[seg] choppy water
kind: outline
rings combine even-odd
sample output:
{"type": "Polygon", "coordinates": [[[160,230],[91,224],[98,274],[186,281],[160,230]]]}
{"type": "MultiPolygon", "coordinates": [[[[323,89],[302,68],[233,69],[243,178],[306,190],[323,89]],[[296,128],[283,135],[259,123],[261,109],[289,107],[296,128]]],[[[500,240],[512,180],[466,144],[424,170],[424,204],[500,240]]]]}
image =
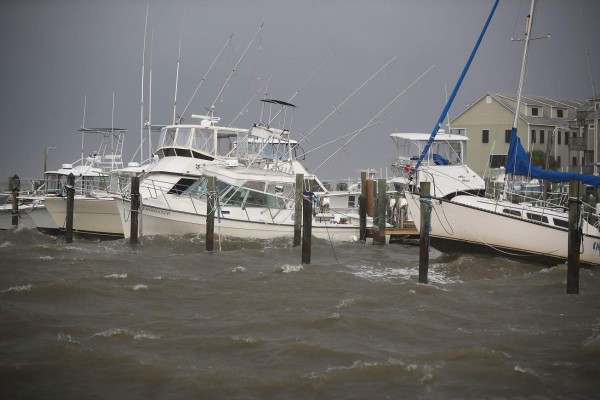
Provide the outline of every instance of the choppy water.
{"type": "Polygon", "coordinates": [[[418,284],[418,248],[406,245],[375,246],[353,243],[331,246],[323,241],[313,242],[312,265],[301,265],[301,249],[292,247],[290,240],[264,241],[225,240],[220,251],[206,253],[201,237],[147,239],[133,248],[124,240],[106,242],[82,240],[66,245],[62,239],[25,230],[0,231],[0,399],[508,399],[600,399],[600,270],[581,270],[580,295],[566,295],[566,266],[547,268],[501,257],[446,254],[432,251],[429,285],[418,284]]]}

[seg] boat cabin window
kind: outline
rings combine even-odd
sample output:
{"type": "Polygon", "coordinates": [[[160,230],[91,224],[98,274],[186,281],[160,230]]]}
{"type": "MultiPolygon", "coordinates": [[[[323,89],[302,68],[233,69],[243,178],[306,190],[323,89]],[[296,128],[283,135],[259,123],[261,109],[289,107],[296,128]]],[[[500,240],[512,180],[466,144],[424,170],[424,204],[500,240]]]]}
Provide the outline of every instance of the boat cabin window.
{"type": "Polygon", "coordinates": [[[356,205],[356,196],[352,195],[349,195],[348,198],[348,207],[350,208],[354,208],[356,205]]]}
{"type": "Polygon", "coordinates": [[[214,131],[209,129],[194,129],[192,137],[192,141],[191,145],[192,149],[203,151],[208,153],[212,153],[215,151],[214,146],[214,131]]]}
{"type": "Polygon", "coordinates": [[[193,184],[197,181],[193,178],[181,178],[169,191],[167,194],[181,194],[193,184]]]}
{"type": "Polygon", "coordinates": [[[161,145],[158,147],[170,146],[174,145],[176,133],[176,128],[166,128],[168,129],[164,129],[161,135],[162,137],[159,143],[161,145]]]}
{"type": "Polygon", "coordinates": [[[547,217],[540,214],[534,213],[529,213],[528,211],[527,216],[528,219],[540,222],[547,223],[549,222],[547,217]]]}
{"type": "Polygon", "coordinates": [[[181,147],[189,147],[191,136],[192,138],[192,132],[195,130],[192,128],[178,128],[177,131],[176,140],[175,142],[176,146],[181,147]]]}
{"type": "Polygon", "coordinates": [[[515,216],[519,217],[523,217],[522,216],[521,212],[517,210],[509,209],[505,208],[504,210],[503,208],[503,213],[504,213],[515,216]]]}
{"type": "Polygon", "coordinates": [[[565,228],[568,228],[569,225],[568,220],[561,219],[557,218],[553,218],[554,225],[565,228]]]}
{"type": "Polygon", "coordinates": [[[47,193],[51,194],[55,194],[59,193],[60,189],[60,186],[58,174],[51,174],[47,173],[46,176],[45,184],[47,193]]]}
{"type": "MultiPolygon", "coordinates": [[[[267,207],[273,209],[281,209],[286,208],[286,203],[285,198],[281,197],[282,190],[279,185],[271,184],[265,184],[265,182],[258,182],[248,181],[244,183],[242,187],[228,184],[218,180],[216,190],[219,197],[221,206],[240,207],[267,207]]],[[[185,194],[201,199],[206,199],[207,191],[208,179],[205,177],[200,179],[186,190],[185,194]]]]}

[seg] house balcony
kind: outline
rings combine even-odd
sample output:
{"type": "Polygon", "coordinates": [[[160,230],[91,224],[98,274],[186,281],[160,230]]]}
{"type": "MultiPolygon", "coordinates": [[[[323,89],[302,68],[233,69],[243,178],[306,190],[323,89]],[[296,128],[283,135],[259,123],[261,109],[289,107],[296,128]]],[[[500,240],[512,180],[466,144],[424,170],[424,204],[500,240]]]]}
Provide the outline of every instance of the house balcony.
{"type": "Polygon", "coordinates": [[[586,138],[582,137],[571,137],[569,143],[569,150],[572,151],[586,151],[587,149],[587,143],[586,138]]]}

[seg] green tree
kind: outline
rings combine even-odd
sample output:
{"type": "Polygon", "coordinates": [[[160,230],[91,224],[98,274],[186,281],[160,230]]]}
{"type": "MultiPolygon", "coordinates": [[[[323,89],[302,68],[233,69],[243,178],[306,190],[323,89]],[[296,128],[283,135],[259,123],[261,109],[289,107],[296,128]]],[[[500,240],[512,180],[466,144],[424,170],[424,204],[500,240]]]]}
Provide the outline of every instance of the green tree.
{"type": "MultiPolygon", "coordinates": [[[[528,154],[532,164],[533,164],[541,168],[546,168],[545,163],[546,165],[546,152],[542,150],[536,149],[528,154]]],[[[549,159],[549,170],[556,170],[560,167],[554,157],[550,156],[549,159]]]]}

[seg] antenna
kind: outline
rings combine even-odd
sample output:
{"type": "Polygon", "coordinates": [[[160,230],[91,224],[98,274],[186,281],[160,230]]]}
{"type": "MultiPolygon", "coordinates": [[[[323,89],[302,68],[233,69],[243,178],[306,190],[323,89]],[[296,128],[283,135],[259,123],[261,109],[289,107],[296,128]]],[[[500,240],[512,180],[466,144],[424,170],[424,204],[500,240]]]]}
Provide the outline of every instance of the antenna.
{"type": "Polygon", "coordinates": [[[215,105],[218,100],[222,94],[229,81],[231,77],[249,49],[252,44],[262,29],[264,23],[262,23],[250,42],[247,46],[243,53],[240,57],[230,73],[221,89],[212,104],[210,108],[212,114],[214,111],[215,105]]]}
{"type": "Polygon", "coordinates": [[[82,134],[81,147],[81,160],[83,160],[84,154],[84,138],[85,130],[84,132],[85,126],[86,107],[87,99],[87,93],[86,95],[85,93],[84,98],[83,117],[81,130],[82,134]]]}
{"type": "MultiPolygon", "coordinates": [[[[583,34],[584,43],[586,52],[586,56],[588,65],[588,69],[592,88],[592,99],[593,109],[597,116],[598,110],[596,106],[596,97],[595,84],[592,72],[592,68],[587,40],[584,30],[583,18],[581,11],[581,3],[580,5],[580,17],[583,34]]],[[[592,137],[594,137],[594,150],[593,154],[594,160],[593,159],[594,176],[598,173],[598,149],[597,145],[598,135],[596,134],[592,137]]],[[[597,130],[598,128],[598,119],[593,123],[597,130]]]]}
{"type": "Polygon", "coordinates": [[[185,13],[182,16],[180,27],[180,33],[179,42],[178,55],[176,73],[175,92],[174,99],[173,120],[173,124],[177,123],[176,122],[176,104],[177,100],[178,82],[179,68],[180,64],[182,39],[183,25],[185,13]]]}

